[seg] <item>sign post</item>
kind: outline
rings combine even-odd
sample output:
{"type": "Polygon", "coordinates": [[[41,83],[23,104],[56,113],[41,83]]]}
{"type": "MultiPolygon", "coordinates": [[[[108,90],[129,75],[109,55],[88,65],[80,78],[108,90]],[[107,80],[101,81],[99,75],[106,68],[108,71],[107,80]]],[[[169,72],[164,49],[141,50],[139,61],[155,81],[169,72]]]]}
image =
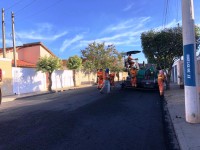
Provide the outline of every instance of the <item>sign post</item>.
{"type": "Polygon", "coordinates": [[[184,70],[185,98],[185,107],[186,121],[190,123],[200,123],[200,106],[198,88],[198,81],[196,52],[195,32],[194,17],[193,0],[182,0],[182,17],[183,37],[183,45],[184,51],[183,49],[184,59],[184,70]]]}

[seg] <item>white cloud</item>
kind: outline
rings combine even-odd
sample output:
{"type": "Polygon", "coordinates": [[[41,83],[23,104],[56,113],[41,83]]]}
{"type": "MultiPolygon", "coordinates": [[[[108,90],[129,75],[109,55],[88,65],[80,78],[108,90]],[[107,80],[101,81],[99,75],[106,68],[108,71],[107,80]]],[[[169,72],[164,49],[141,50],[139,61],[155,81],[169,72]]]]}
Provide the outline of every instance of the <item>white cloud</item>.
{"type": "Polygon", "coordinates": [[[124,20],[117,24],[108,26],[102,33],[102,34],[106,35],[104,37],[89,41],[85,41],[84,43],[91,43],[92,41],[101,42],[112,43],[116,45],[128,45],[128,46],[137,44],[136,43],[140,42],[140,37],[141,33],[147,30],[146,25],[151,19],[151,17],[140,17],[142,18],[137,18],[126,20],[124,22],[124,20]],[[108,34],[111,36],[107,36],[108,34]]]}
{"type": "Polygon", "coordinates": [[[38,31],[42,32],[43,31],[49,31],[53,30],[53,25],[49,23],[38,23],[36,24],[38,31]]]}
{"type": "Polygon", "coordinates": [[[124,11],[128,11],[135,5],[132,3],[130,4],[129,4],[122,10],[124,11]]]}
{"type": "Polygon", "coordinates": [[[60,50],[63,52],[68,46],[71,50],[79,49],[85,47],[87,47],[87,45],[95,41],[96,42],[101,42],[99,43],[105,42],[106,45],[113,44],[116,46],[125,46],[123,45],[130,46],[139,46],[140,44],[140,34],[148,29],[144,26],[150,21],[151,17],[142,17],[140,18],[131,19],[123,21],[122,21],[117,24],[114,24],[107,27],[102,31],[101,36],[100,38],[96,38],[89,40],[82,40],[82,38],[77,38],[77,37],[71,40],[65,40],[60,50]],[[71,47],[70,46],[74,43],[78,41],[79,39],[79,43],[76,43],[75,46],[71,47]]]}
{"type": "Polygon", "coordinates": [[[70,39],[66,39],[63,43],[60,49],[61,52],[64,52],[66,49],[68,47],[74,43],[82,39],[83,39],[83,35],[76,35],[74,38],[69,40],[70,39]]]}
{"type": "Polygon", "coordinates": [[[34,29],[29,30],[17,31],[16,32],[16,36],[17,36],[24,41],[37,40],[42,41],[40,40],[52,41],[56,40],[61,37],[65,36],[68,32],[67,31],[63,31],[58,33],[55,29],[53,25],[48,23],[37,23],[34,29]]]}
{"type": "Polygon", "coordinates": [[[178,22],[180,26],[182,23],[182,21],[178,21],[177,23],[176,19],[173,19],[173,20],[164,26],[159,26],[153,29],[157,30],[161,30],[165,28],[169,28],[178,26],[178,22]]]}
{"type": "MultiPolygon", "coordinates": [[[[143,17],[139,18],[131,19],[123,21],[122,21],[117,24],[109,25],[111,26],[106,27],[104,31],[100,34],[98,34],[102,36],[99,38],[91,38],[87,40],[85,36],[84,40],[82,35],[78,35],[72,39],[66,39],[63,43],[60,49],[61,52],[64,52],[66,49],[67,48],[74,51],[74,52],[88,46],[88,44],[89,44],[95,41],[95,42],[100,43],[104,42],[106,44],[104,45],[114,44],[117,48],[117,46],[121,46],[138,47],[141,45],[140,40],[141,42],[140,37],[141,33],[149,30],[149,22],[151,19],[151,17],[143,17]]],[[[178,23],[173,20],[171,22],[166,25],[166,27],[171,27],[176,25],[178,23]]],[[[162,29],[161,26],[158,26],[157,29],[162,29]]]]}
{"type": "Polygon", "coordinates": [[[49,35],[47,32],[46,35],[44,31],[44,33],[40,33],[36,31],[25,32],[25,31],[23,32],[16,32],[17,35],[22,39],[37,40],[42,40],[53,41],[61,37],[62,37],[68,33],[67,31],[62,31],[64,32],[53,35],[49,35]]]}
{"type": "Polygon", "coordinates": [[[117,32],[126,30],[130,29],[129,30],[137,29],[142,27],[148,22],[151,20],[151,17],[140,17],[142,18],[137,18],[131,19],[124,21],[121,22],[117,24],[108,26],[102,33],[103,33],[103,34],[112,32],[116,31],[117,32]]]}

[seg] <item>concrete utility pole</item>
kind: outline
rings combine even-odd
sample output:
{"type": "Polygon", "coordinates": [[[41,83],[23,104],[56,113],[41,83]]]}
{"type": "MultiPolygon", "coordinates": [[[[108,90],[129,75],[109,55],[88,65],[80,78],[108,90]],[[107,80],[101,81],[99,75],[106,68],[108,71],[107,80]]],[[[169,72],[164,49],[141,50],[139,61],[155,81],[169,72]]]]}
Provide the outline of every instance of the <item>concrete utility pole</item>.
{"type": "Polygon", "coordinates": [[[4,14],[4,8],[2,8],[2,41],[3,47],[2,45],[3,49],[3,58],[6,58],[6,50],[5,37],[5,27],[4,14]]]}
{"type": "Polygon", "coordinates": [[[200,104],[199,100],[198,83],[197,65],[196,52],[195,32],[194,17],[194,15],[193,0],[182,0],[182,16],[183,36],[183,40],[184,52],[183,50],[184,56],[184,73],[185,93],[185,105],[186,117],[186,121],[190,123],[200,123],[200,104]]]}
{"type": "Polygon", "coordinates": [[[13,55],[14,63],[14,67],[17,67],[16,56],[16,49],[15,38],[15,34],[14,21],[14,14],[12,11],[11,15],[12,19],[12,32],[13,46],[13,55]]]}

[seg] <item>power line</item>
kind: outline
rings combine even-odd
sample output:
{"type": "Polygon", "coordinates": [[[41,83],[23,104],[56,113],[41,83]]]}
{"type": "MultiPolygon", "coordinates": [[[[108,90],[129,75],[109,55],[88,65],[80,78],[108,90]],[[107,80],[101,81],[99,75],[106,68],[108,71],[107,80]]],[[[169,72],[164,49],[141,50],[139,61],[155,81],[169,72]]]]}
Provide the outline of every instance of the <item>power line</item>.
{"type": "Polygon", "coordinates": [[[166,0],[165,0],[164,4],[163,13],[162,25],[164,28],[164,22],[166,15],[165,17],[166,5],[166,0]]]}
{"type": "Polygon", "coordinates": [[[176,19],[178,23],[179,15],[179,0],[176,0],[177,4],[176,7],[177,5],[176,11],[177,9],[177,13],[176,16],[177,14],[176,19]]]}
{"type": "Polygon", "coordinates": [[[36,0],[32,0],[31,2],[26,5],[22,8],[15,12],[15,14],[19,13],[19,12],[33,4],[35,1],[38,1],[36,0]]]}
{"type": "Polygon", "coordinates": [[[166,0],[166,5],[164,17],[164,27],[165,27],[167,20],[168,13],[169,7],[169,0],[166,0]]]}
{"type": "Polygon", "coordinates": [[[21,19],[25,19],[30,17],[35,16],[42,13],[43,12],[51,8],[51,7],[55,7],[55,5],[57,5],[63,1],[65,0],[58,0],[55,2],[43,9],[34,13],[23,18],[19,18],[21,19]]]}
{"type": "Polygon", "coordinates": [[[6,11],[12,8],[23,1],[24,0],[21,0],[15,3],[9,7],[5,9],[6,11]]]}
{"type": "Polygon", "coordinates": [[[18,41],[20,41],[23,45],[24,42],[21,40],[20,35],[19,37],[17,33],[15,33],[17,37],[18,41]]]}

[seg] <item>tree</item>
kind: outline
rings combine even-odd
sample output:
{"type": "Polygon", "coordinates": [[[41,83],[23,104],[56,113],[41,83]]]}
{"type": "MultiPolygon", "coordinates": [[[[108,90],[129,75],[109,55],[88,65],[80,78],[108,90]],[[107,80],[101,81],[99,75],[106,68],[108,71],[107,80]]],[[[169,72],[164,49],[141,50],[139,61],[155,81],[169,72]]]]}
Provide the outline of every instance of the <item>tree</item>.
{"type": "MultiPolygon", "coordinates": [[[[146,32],[143,32],[141,35],[141,40],[142,44],[143,52],[148,61],[148,63],[153,63],[158,65],[160,69],[161,68],[167,70],[167,77],[168,81],[170,81],[172,66],[176,60],[180,58],[183,54],[183,46],[182,31],[182,27],[174,27],[172,28],[167,28],[160,31],[151,30],[146,32]]],[[[198,39],[199,35],[199,28],[197,27],[195,28],[196,34],[196,39],[198,39]]],[[[197,46],[198,48],[198,43],[197,46]]]]}
{"type": "Polygon", "coordinates": [[[82,66],[82,59],[76,55],[75,56],[69,57],[69,59],[67,61],[67,68],[74,70],[73,71],[73,76],[74,86],[76,86],[75,74],[75,70],[81,68],[82,66]]]}
{"type": "Polygon", "coordinates": [[[85,50],[81,50],[83,62],[83,68],[86,70],[96,71],[98,69],[104,69],[108,68],[113,71],[117,71],[122,69],[123,67],[122,55],[117,51],[114,45],[108,45],[106,48],[105,43],[98,43],[94,42],[90,44],[87,45],[89,46],[84,49],[85,50]]]}
{"type": "Polygon", "coordinates": [[[37,71],[41,71],[45,73],[48,73],[48,79],[49,83],[48,87],[48,91],[52,91],[52,78],[51,78],[53,71],[58,69],[61,68],[62,64],[60,59],[56,57],[52,56],[47,57],[46,55],[45,57],[43,57],[39,58],[39,59],[36,65],[37,68],[36,69],[37,71]]]}

